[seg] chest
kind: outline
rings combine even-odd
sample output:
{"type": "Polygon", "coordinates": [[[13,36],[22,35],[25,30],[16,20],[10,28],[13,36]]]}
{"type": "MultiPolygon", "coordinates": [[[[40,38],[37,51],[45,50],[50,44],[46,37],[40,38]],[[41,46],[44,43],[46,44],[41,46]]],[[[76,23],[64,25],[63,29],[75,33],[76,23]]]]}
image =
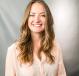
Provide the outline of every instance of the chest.
{"type": "Polygon", "coordinates": [[[23,65],[18,65],[16,72],[16,76],[55,76],[57,71],[57,64],[53,64],[43,63],[42,62],[38,63],[34,62],[33,64],[29,66],[30,65],[21,64],[23,65]]]}

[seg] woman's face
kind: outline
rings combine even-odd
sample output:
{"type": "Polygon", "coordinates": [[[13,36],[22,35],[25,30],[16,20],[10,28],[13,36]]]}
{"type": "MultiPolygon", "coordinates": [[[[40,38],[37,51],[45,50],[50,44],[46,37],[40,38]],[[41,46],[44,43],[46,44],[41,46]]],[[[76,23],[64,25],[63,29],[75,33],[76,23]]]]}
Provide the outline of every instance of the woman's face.
{"type": "Polygon", "coordinates": [[[32,33],[33,32],[39,33],[43,31],[44,31],[46,23],[46,11],[44,7],[41,3],[34,3],[31,8],[28,20],[28,26],[32,33]]]}

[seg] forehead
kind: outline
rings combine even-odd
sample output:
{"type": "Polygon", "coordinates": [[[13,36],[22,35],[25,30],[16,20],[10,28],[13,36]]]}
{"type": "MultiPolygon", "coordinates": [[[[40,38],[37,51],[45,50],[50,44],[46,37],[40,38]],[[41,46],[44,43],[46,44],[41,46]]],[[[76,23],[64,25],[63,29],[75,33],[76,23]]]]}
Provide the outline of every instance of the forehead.
{"type": "Polygon", "coordinates": [[[43,4],[41,3],[36,3],[32,4],[30,12],[37,13],[46,12],[46,10],[43,4]]]}

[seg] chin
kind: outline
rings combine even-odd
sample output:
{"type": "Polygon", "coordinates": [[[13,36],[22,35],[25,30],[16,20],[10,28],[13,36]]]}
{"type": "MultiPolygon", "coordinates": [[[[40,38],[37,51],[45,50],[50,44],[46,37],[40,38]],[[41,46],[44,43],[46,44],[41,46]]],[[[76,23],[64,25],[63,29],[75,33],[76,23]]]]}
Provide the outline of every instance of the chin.
{"type": "Polygon", "coordinates": [[[36,33],[40,33],[44,31],[45,30],[33,30],[32,32],[36,33]]]}

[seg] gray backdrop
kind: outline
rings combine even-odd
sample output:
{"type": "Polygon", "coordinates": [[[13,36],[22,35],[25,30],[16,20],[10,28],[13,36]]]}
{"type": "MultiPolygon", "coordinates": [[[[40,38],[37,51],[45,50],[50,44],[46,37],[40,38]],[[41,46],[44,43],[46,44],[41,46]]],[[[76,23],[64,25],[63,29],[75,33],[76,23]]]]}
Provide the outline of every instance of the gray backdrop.
{"type": "MultiPolygon", "coordinates": [[[[59,43],[61,48],[62,48],[64,61],[67,73],[68,76],[79,76],[79,61],[78,57],[79,53],[79,29],[78,31],[79,27],[79,0],[45,0],[49,6],[52,12],[54,19],[55,25],[54,23],[55,27],[54,26],[55,30],[56,38],[59,43]]],[[[7,51],[7,48],[18,38],[20,25],[21,23],[21,19],[23,15],[25,9],[29,0],[0,0],[0,76],[4,76],[5,66],[5,59],[7,51]]]]}

